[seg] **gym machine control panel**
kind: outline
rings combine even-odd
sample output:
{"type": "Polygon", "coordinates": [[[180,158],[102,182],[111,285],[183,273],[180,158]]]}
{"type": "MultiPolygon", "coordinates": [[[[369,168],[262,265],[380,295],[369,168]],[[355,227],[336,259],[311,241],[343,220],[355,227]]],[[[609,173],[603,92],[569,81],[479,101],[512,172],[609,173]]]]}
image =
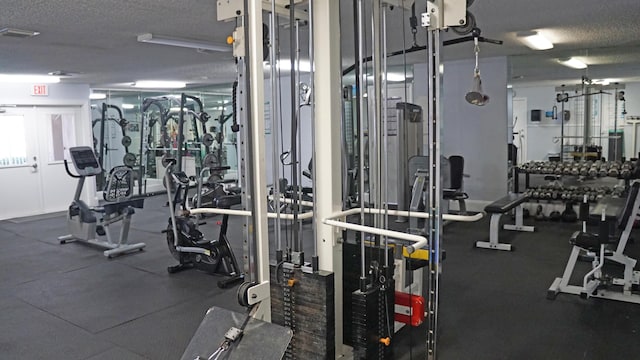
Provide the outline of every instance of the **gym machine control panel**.
{"type": "Polygon", "coordinates": [[[94,152],[92,148],[87,146],[80,146],[78,147],[73,147],[69,149],[70,155],[77,172],[80,176],[84,176],[86,177],[98,175],[102,171],[94,152]]]}

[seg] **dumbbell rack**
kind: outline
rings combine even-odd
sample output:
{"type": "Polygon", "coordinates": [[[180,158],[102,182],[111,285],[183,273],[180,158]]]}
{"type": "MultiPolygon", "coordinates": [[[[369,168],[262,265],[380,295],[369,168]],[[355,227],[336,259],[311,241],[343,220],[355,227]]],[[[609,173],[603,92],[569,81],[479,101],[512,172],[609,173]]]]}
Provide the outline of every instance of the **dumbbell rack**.
{"type": "Polygon", "coordinates": [[[619,162],[587,161],[579,161],[566,163],[546,162],[528,162],[514,169],[514,191],[518,193],[527,193],[531,200],[563,201],[581,201],[585,194],[590,202],[595,202],[606,196],[621,197],[629,186],[631,180],[638,178],[639,168],[634,161],[619,162]],[[547,180],[554,181],[566,176],[577,177],[590,180],[605,179],[615,179],[624,180],[624,186],[599,185],[571,186],[567,187],[561,184],[549,184],[535,187],[531,186],[530,175],[543,175],[547,180]],[[526,174],[524,190],[520,188],[520,174],[526,174]]]}

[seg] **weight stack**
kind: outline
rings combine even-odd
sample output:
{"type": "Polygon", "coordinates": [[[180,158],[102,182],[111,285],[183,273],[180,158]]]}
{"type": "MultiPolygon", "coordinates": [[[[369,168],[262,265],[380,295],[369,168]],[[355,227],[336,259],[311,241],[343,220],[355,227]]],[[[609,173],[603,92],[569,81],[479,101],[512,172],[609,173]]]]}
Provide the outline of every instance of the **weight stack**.
{"type": "Polygon", "coordinates": [[[376,359],[381,360],[391,358],[393,354],[392,347],[383,344],[380,339],[393,336],[394,316],[394,291],[393,287],[383,290],[380,286],[376,286],[363,292],[359,290],[354,291],[352,295],[352,323],[353,339],[354,359],[359,360],[363,360],[376,359]]]}
{"type": "Polygon", "coordinates": [[[270,265],[272,323],[289,327],[293,330],[293,338],[283,359],[335,359],[335,323],[334,276],[333,272],[320,271],[312,273],[303,272],[300,268],[295,268],[288,262],[279,267],[276,275],[276,265],[270,265]]]}

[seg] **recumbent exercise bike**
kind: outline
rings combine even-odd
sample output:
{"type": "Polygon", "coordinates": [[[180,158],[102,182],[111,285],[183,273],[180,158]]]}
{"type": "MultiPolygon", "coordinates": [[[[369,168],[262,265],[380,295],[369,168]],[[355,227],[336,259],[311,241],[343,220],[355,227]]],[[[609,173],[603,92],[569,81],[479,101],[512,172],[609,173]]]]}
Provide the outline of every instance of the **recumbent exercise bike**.
{"type": "MultiPolygon", "coordinates": [[[[218,287],[225,288],[242,281],[245,277],[240,270],[235,256],[227,238],[227,233],[229,214],[223,216],[218,240],[208,240],[198,228],[199,224],[189,213],[188,198],[190,179],[183,171],[174,171],[176,159],[167,159],[167,164],[165,175],[170,213],[167,229],[162,231],[166,234],[169,249],[174,258],[179,261],[179,264],[167,267],[168,273],[175,273],[186,269],[195,268],[211,274],[226,276],[226,279],[218,281],[218,287]],[[173,195],[171,188],[175,188],[173,195]]],[[[220,196],[213,200],[212,207],[227,208],[241,203],[241,194],[227,194],[220,196]]]]}
{"type": "Polygon", "coordinates": [[[78,175],[74,174],[69,169],[68,160],[64,160],[65,170],[70,177],[79,179],[73,200],[67,211],[67,223],[70,234],[58,237],[60,244],[64,244],[72,241],[80,241],[106,249],[103,254],[109,258],[142,249],[146,246],[142,243],[128,244],[128,235],[132,216],[135,212],[134,208],[143,208],[144,198],[132,199],[133,187],[133,181],[132,168],[125,166],[116,166],[110,172],[104,189],[103,196],[106,202],[97,207],[90,207],[80,198],[86,178],[102,174],[102,170],[92,148],[87,146],[71,147],[69,153],[78,175]],[[110,231],[110,225],[122,221],[122,224],[118,241],[113,241],[110,231]],[[100,239],[97,235],[106,236],[106,240],[100,239]]]}

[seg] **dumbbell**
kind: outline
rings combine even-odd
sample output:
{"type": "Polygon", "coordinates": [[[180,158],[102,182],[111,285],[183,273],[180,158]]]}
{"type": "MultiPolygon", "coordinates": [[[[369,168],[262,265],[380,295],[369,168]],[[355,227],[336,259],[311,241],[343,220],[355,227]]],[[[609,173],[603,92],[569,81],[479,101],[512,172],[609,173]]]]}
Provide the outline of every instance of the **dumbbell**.
{"type": "Polygon", "coordinates": [[[601,177],[606,177],[608,174],[608,167],[607,169],[606,165],[602,165],[599,169],[598,172],[598,176],[601,177]]]}

